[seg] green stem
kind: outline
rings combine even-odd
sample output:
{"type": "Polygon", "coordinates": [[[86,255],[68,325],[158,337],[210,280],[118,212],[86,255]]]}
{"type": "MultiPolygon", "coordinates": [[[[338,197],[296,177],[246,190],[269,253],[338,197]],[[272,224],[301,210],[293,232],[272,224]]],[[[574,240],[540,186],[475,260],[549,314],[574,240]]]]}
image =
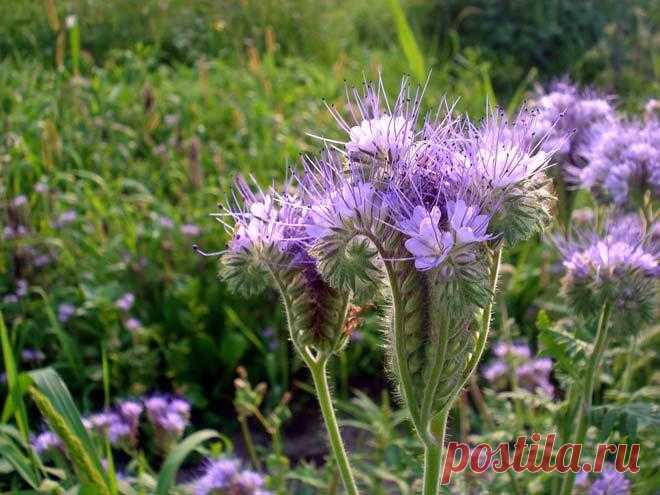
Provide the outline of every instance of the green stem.
{"type": "Polygon", "coordinates": [[[425,443],[424,460],[424,468],[423,495],[437,495],[439,491],[440,472],[444,453],[444,442],[448,415],[451,407],[444,407],[431,421],[431,432],[434,438],[434,442],[425,443]]]}
{"type": "Polygon", "coordinates": [[[327,359],[320,359],[319,361],[306,363],[310,369],[315,387],[321,411],[329,437],[331,448],[339,469],[340,474],[347,492],[350,495],[357,495],[358,491],[348,460],[342,439],[340,434],[336,417],[332,404],[331,396],[327,381],[326,370],[327,359]]]}
{"type": "MultiPolygon", "coordinates": [[[[583,394],[581,401],[581,405],[578,410],[578,426],[574,437],[571,443],[583,445],[589,424],[589,416],[592,404],[594,386],[596,374],[602,360],[606,346],[608,334],[608,323],[611,307],[610,303],[605,303],[602,308],[598,324],[595,345],[589,360],[586,372],[584,386],[582,390],[583,394]]],[[[562,486],[561,495],[571,495],[575,481],[576,473],[569,471],[565,476],[562,486]]]]}
{"type": "Polygon", "coordinates": [[[246,418],[239,415],[238,419],[241,429],[242,436],[252,464],[256,470],[261,471],[262,469],[261,463],[257,455],[253,440],[247,424],[246,418]]]}
{"type": "Polygon", "coordinates": [[[625,393],[629,393],[632,377],[632,371],[635,365],[635,359],[637,352],[637,339],[635,335],[630,337],[630,341],[627,358],[626,359],[626,366],[624,371],[621,390],[625,393]]]}
{"type": "MultiPolygon", "coordinates": [[[[420,424],[426,428],[432,413],[432,409],[436,393],[440,380],[445,361],[448,343],[448,338],[449,318],[444,318],[440,326],[439,339],[439,350],[435,356],[435,360],[424,391],[420,415],[420,424]]],[[[426,435],[429,433],[425,430],[423,433],[426,435]]]]}

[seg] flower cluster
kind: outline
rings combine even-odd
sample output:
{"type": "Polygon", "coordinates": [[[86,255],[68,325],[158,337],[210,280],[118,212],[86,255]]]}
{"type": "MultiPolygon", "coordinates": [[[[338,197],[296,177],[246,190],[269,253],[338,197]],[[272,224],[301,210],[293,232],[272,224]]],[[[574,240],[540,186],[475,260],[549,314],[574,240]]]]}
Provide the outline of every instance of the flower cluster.
{"type": "MultiPolygon", "coordinates": [[[[189,423],[190,413],[190,405],[184,398],[159,395],[149,397],[126,400],[118,402],[114,408],[86,416],[82,418],[83,425],[87,431],[108,439],[111,445],[124,448],[133,448],[137,446],[142,417],[145,410],[148,422],[154,432],[154,438],[157,446],[164,451],[168,450],[172,443],[179,439],[189,423]]],[[[32,445],[38,453],[42,453],[58,450],[62,451],[64,446],[60,438],[53,431],[45,430],[32,438],[32,445]]]]}
{"type": "MultiPolygon", "coordinates": [[[[435,270],[446,280],[472,274],[470,268],[479,257],[479,246],[490,240],[503,238],[511,243],[529,236],[547,221],[550,197],[544,171],[549,165],[550,153],[539,149],[545,140],[534,139],[535,117],[525,111],[510,122],[501,112],[492,112],[479,127],[454,115],[449,107],[442,105],[436,117],[426,117],[419,128],[421,95],[412,97],[405,86],[392,107],[379,89],[367,85],[365,95],[354,94],[349,104],[354,122],[349,123],[333,110],[340,126],[347,134],[347,141],[332,141],[333,147],[316,159],[308,158],[303,161],[304,174],[296,176],[300,196],[278,195],[274,190],[253,192],[241,178],[236,189],[242,200],[230,211],[235,223],[229,227],[233,237],[227,253],[266,253],[271,260],[294,243],[300,252],[299,259],[313,264],[304,253],[310,253],[322,266],[328,251],[350,263],[347,254],[362,254],[361,262],[374,253],[355,237],[360,233],[367,237],[376,235],[383,239],[399,237],[402,250],[393,249],[392,256],[411,259],[419,271],[435,270]]],[[[265,263],[253,263],[253,271],[241,263],[243,280],[258,270],[263,273],[265,263]]],[[[331,270],[322,270],[325,277],[341,268],[331,262],[331,270]]],[[[347,268],[353,271],[370,264],[356,262],[347,268]]],[[[373,278],[373,274],[362,273],[356,278],[364,281],[373,278]]],[[[353,280],[353,290],[360,280],[353,280]]]]}
{"type": "Polygon", "coordinates": [[[147,417],[154,430],[156,444],[164,451],[169,450],[170,446],[178,440],[182,435],[190,420],[190,413],[191,407],[189,402],[182,398],[162,395],[154,395],[144,400],[144,405],[147,417]]]}
{"type": "Polygon", "coordinates": [[[573,491],[574,495],[629,495],[631,492],[631,482],[623,473],[619,472],[611,465],[606,465],[603,471],[598,475],[594,475],[596,479],[590,477],[588,473],[581,471],[577,476],[575,486],[573,491]]]}
{"type": "Polygon", "coordinates": [[[541,392],[552,398],[554,394],[554,387],[550,380],[552,362],[550,358],[533,358],[529,346],[523,342],[508,343],[504,342],[498,342],[492,348],[495,359],[491,360],[482,370],[482,376],[500,390],[511,385],[511,380],[515,379],[517,385],[531,392],[541,392]]]}
{"type": "Polygon", "coordinates": [[[580,90],[565,80],[551,85],[547,92],[540,91],[538,96],[530,103],[539,115],[534,126],[538,136],[548,136],[542,146],[545,151],[556,152],[556,158],[564,173],[570,175],[573,168],[582,168],[585,164],[585,152],[592,131],[597,125],[611,122],[615,120],[615,114],[609,99],[593,91],[587,90],[580,90]]]}
{"type": "Polygon", "coordinates": [[[608,224],[605,235],[599,235],[592,231],[583,231],[577,234],[575,240],[567,241],[561,240],[557,242],[563,255],[563,264],[566,273],[562,281],[563,290],[569,301],[581,315],[594,316],[607,303],[612,306],[612,315],[625,328],[638,328],[640,324],[651,319],[656,282],[660,274],[658,259],[657,244],[648,234],[644,234],[640,223],[627,215],[614,219],[608,224]]]}
{"type": "Polygon", "coordinates": [[[643,123],[620,119],[609,121],[596,127],[591,134],[585,154],[588,164],[583,169],[576,171],[577,180],[582,187],[591,191],[598,200],[605,203],[613,203],[619,207],[630,209],[639,208],[643,203],[644,194],[650,192],[655,198],[660,192],[660,120],[654,118],[643,123]]]}
{"type": "Polygon", "coordinates": [[[272,493],[264,489],[264,478],[260,474],[250,470],[242,469],[240,461],[236,459],[226,458],[209,460],[205,466],[204,473],[194,484],[194,494],[199,495],[269,495],[272,493]]]}

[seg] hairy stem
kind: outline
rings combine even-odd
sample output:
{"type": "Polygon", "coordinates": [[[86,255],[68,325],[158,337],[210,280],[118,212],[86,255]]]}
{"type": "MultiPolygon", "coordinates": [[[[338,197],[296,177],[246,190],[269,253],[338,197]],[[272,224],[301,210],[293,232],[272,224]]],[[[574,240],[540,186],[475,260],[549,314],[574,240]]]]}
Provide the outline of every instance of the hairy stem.
{"type": "Polygon", "coordinates": [[[621,391],[625,393],[629,393],[632,377],[632,371],[635,365],[635,360],[637,352],[637,338],[634,334],[630,338],[630,342],[628,351],[626,359],[626,363],[622,381],[621,391]]]}
{"type": "Polygon", "coordinates": [[[440,473],[444,451],[444,440],[450,407],[446,407],[432,419],[430,428],[435,441],[425,444],[424,459],[424,468],[423,495],[437,495],[439,492],[440,473]]]}
{"type": "MultiPolygon", "coordinates": [[[[584,380],[584,385],[582,391],[581,404],[578,410],[578,426],[574,437],[571,443],[583,445],[589,424],[589,419],[592,403],[595,378],[603,357],[606,346],[608,334],[608,323],[611,307],[610,303],[605,303],[602,308],[598,324],[595,345],[589,360],[584,380]]],[[[575,481],[576,473],[569,471],[565,476],[562,486],[561,495],[571,495],[575,481]]]]}
{"type": "MultiPolygon", "coordinates": [[[[425,436],[429,436],[428,425],[432,413],[432,409],[437,389],[445,362],[448,343],[449,318],[446,316],[440,326],[439,339],[439,349],[435,356],[435,360],[424,391],[420,414],[420,423],[426,429],[422,432],[425,436]]],[[[428,440],[432,443],[434,438],[430,437],[428,440]]]]}
{"type": "Polygon", "coordinates": [[[350,495],[357,495],[358,491],[349,463],[348,459],[340,433],[332,402],[331,396],[327,380],[326,371],[327,359],[322,359],[312,363],[308,362],[325,425],[328,433],[332,451],[336,461],[343,482],[347,492],[350,495]]]}

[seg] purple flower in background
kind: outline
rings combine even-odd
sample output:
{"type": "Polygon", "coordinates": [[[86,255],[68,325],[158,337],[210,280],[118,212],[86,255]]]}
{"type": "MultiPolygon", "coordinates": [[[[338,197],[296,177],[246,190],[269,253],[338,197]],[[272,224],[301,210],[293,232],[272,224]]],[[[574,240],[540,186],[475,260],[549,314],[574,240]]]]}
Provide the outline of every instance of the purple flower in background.
{"type": "Polygon", "coordinates": [[[194,491],[196,495],[213,495],[221,493],[248,495],[271,495],[270,492],[263,490],[265,481],[262,475],[253,471],[241,469],[241,464],[239,460],[226,458],[211,460],[207,461],[203,474],[195,483],[194,491]]]}
{"type": "Polygon", "coordinates": [[[50,431],[43,431],[31,440],[32,446],[39,455],[42,455],[49,452],[60,451],[64,451],[64,445],[60,438],[54,433],[50,431]]]}
{"type": "Polygon", "coordinates": [[[17,297],[22,298],[26,296],[27,295],[29,286],[27,281],[23,279],[19,279],[16,283],[16,289],[15,294],[16,292],[17,297]]]}
{"type": "Polygon", "coordinates": [[[147,417],[154,429],[155,435],[155,439],[160,448],[165,451],[169,450],[170,446],[180,438],[190,421],[190,404],[182,398],[159,395],[155,395],[144,400],[147,417]]]}
{"type": "Polygon", "coordinates": [[[228,488],[239,471],[240,467],[240,461],[233,459],[220,459],[211,461],[206,464],[204,475],[195,482],[195,495],[211,495],[220,490],[224,490],[228,488]]]}
{"type": "Polygon", "coordinates": [[[142,325],[141,321],[135,318],[132,317],[125,320],[124,324],[127,330],[134,332],[141,329],[142,325]]]}
{"type": "Polygon", "coordinates": [[[498,357],[507,359],[512,358],[516,358],[525,360],[531,358],[531,350],[527,343],[520,341],[508,342],[498,341],[492,347],[494,355],[498,357]]]}
{"type": "Polygon", "coordinates": [[[611,466],[607,466],[603,471],[598,479],[593,482],[589,491],[589,495],[629,495],[631,492],[631,482],[626,478],[625,474],[617,471],[611,466]]]}
{"type": "Polygon", "coordinates": [[[76,310],[75,306],[69,303],[63,303],[58,306],[58,318],[60,322],[65,323],[70,320],[71,317],[75,314],[76,310]]]}
{"type": "Polygon", "coordinates": [[[564,173],[570,174],[570,168],[575,167],[582,168],[584,164],[585,147],[595,126],[615,120],[615,114],[609,99],[591,90],[580,91],[574,86],[566,82],[560,82],[552,85],[547,93],[541,92],[537,98],[532,102],[532,106],[538,115],[534,125],[535,134],[540,138],[545,137],[541,146],[545,152],[555,152],[564,173]]]}
{"type": "Polygon", "coordinates": [[[36,183],[34,188],[37,193],[44,194],[48,192],[49,191],[49,187],[46,181],[40,181],[36,183]]]}
{"type": "Polygon", "coordinates": [[[629,215],[613,218],[606,227],[606,233],[599,235],[592,231],[578,232],[573,240],[556,239],[562,255],[565,274],[562,280],[562,288],[567,298],[580,314],[596,316],[606,303],[612,305],[612,316],[617,322],[617,328],[638,329],[644,323],[652,318],[656,285],[655,282],[660,274],[657,239],[653,238],[651,228],[649,235],[643,232],[641,220],[629,215]]]}
{"type": "Polygon", "coordinates": [[[196,237],[200,235],[200,229],[197,225],[188,223],[186,224],[181,225],[180,230],[181,234],[185,236],[192,237],[196,237]]]}
{"type": "Polygon", "coordinates": [[[552,369],[552,361],[548,358],[532,358],[532,351],[525,342],[499,342],[495,343],[492,348],[495,358],[482,368],[482,374],[487,381],[491,382],[496,389],[504,389],[512,376],[515,375],[516,381],[519,386],[531,392],[541,392],[550,397],[554,396],[555,389],[550,380],[552,369]]]}
{"type": "Polygon", "coordinates": [[[126,293],[120,297],[116,302],[116,306],[123,311],[129,311],[132,307],[135,301],[135,296],[131,293],[126,293]]]}
{"type": "Polygon", "coordinates": [[[173,220],[168,217],[160,215],[157,218],[157,222],[160,227],[166,230],[170,230],[174,228],[175,225],[173,220]]]}
{"type": "Polygon", "coordinates": [[[19,195],[14,198],[11,202],[11,206],[15,207],[13,208],[18,208],[28,203],[27,197],[24,195],[19,195]]]}
{"type": "Polygon", "coordinates": [[[31,364],[39,364],[45,360],[46,356],[42,351],[37,349],[26,348],[21,351],[21,358],[23,362],[31,364]]]}
{"type": "Polygon", "coordinates": [[[76,221],[77,217],[77,212],[73,210],[69,210],[62,213],[58,217],[54,223],[54,228],[59,229],[76,221]]]}
{"type": "Polygon", "coordinates": [[[583,169],[574,171],[576,179],[582,187],[591,191],[598,200],[604,203],[611,203],[629,209],[637,209],[642,203],[644,194],[649,191],[654,195],[660,194],[660,120],[652,119],[646,123],[618,120],[597,127],[593,132],[585,154],[588,164],[583,169]]]}

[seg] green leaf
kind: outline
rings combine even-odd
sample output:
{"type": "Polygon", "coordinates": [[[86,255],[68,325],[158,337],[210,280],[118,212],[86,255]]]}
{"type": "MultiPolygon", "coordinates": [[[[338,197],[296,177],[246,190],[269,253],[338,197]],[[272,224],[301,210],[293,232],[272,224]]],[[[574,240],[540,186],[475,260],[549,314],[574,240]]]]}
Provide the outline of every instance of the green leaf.
{"type": "Polygon", "coordinates": [[[0,311],[0,337],[5,371],[7,376],[7,384],[9,388],[9,396],[11,400],[17,424],[25,440],[29,442],[29,430],[27,416],[22,397],[25,390],[21,391],[22,389],[12,347],[9,338],[2,314],[0,311]]]}
{"type": "Polygon", "coordinates": [[[17,447],[15,443],[6,437],[2,437],[0,440],[0,457],[6,460],[22,478],[27,483],[33,488],[37,489],[40,483],[39,476],[34,468],[31,460],[17,447]]]}
{"type": "Polygon", "coordinates": [[[90,482],[95,483],[98,493],[111,493],[110,484],[91,439],[82,423],[80,415],[66,386],[57,373],[51,368],[32,371],[30,375],[37,390],[31,389],[31,395],[48,421],[51,427],[62,439],[67,448],[69,456],[76,467],[88,477],[90,482]]]}
{"type": "Polygon", "coordinates": [[[388,6],[393,17],[398,36],[399,43],[404,54],[408,62],[411,72],[418,82],[423,83],[426,78],[426,69],[424,59],[403,9],[399,0],[388,0],[388,6]]]}
{"type": "Polygon", "coordinates": [[[203,443],[212,438],[220,438],[220,436],[215,430],[202,430],[190,435],[177,445],[168,456],[163,465],[158,477],[158,482],[155,495],[166,495],[170,493],[170,489],[174,483],[178,470],[186,457],[203,443]]]}

